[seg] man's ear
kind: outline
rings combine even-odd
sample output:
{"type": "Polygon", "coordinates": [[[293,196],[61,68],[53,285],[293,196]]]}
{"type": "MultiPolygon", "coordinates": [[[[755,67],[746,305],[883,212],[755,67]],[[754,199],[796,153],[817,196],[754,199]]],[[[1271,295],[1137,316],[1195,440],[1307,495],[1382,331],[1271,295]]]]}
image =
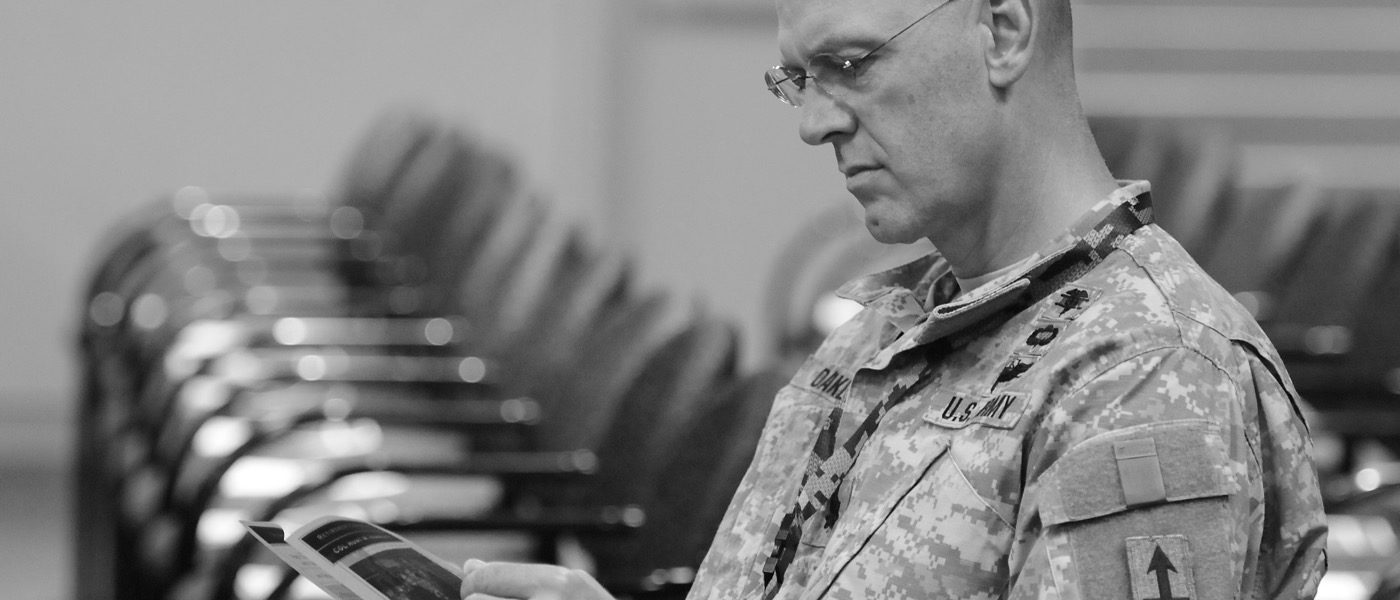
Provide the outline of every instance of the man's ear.
{"type": "Polygon", "coordinates": [[[986,59],[990,83],[995,87],[1004,89],[1019,79],[1029,66],[1034,50],[1040,15],[1033,0],[985,0],[984,24],[990,31],[986,49],[986,59]]]}

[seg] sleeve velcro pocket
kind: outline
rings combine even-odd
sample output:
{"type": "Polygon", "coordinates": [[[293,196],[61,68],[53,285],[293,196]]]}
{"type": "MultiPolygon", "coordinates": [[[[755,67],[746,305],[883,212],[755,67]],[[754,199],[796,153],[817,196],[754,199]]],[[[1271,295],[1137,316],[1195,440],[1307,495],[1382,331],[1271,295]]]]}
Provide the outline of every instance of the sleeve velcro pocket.
{"type": "Polygon", "coordinates": [[[1101,517],[1140,507],[1178,501],[1229,495],[1238,492],[1241,487],[1219,427],[1210,421],[1191,419],[1147,424],[1099,434],[1080,443],[1060,457],[1041,479],[1042,490],[1040,512],[1044,525],[1056,525],[1101,517]]]}

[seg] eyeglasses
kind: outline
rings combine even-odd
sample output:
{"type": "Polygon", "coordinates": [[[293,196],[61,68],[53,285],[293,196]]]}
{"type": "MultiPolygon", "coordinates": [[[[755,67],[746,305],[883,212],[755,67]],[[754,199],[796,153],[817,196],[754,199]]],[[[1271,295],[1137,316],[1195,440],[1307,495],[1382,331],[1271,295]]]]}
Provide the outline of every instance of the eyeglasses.
{"type": "Polygon", "coordinates": [[[763,75],[768,90],[780,101],[794,107],[802,106],[802,94],[807,88],[807,80],[812,80],[820,91],[828,96],[837,97],[860,86],[860,78],[869,59],[901,35],[945,6],[953,0],[945,0],[936,6],[871,50],[856,58],[844,58],[823,54],[812,58],[806,68],[790,68],[779,65],[771,68],[763,75]]]}

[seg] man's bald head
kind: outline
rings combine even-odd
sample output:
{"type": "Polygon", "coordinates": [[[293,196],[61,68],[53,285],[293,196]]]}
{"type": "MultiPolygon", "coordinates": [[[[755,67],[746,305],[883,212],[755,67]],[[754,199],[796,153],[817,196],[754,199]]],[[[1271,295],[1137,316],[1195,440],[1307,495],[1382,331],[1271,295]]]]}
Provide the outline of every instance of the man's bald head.
{"type": "Polygon", "coordinates": [[[908,242],[924,236],[934,242],[966,275],[1000,264],[1005,256],[1022,250],[1000,242],[1010,232],[1004,221],[1013,214],[1022,233],[1035,210],[1027,204],[1054,205],[1076,215],[1080,209],[1065,205],[1084,197],[1100,198],[1104,180],[1112,187],[1084,121],[1075,86],[1069,0],[778,0],[779,40],[785,93],[801,106],[800,137],[811,145],[831,144],[849,189],[865,209],[867,227],[882,242],[908,242]],[[1070,199],[1060,203],[1045,200],[1047,193],[1070,199]]]}

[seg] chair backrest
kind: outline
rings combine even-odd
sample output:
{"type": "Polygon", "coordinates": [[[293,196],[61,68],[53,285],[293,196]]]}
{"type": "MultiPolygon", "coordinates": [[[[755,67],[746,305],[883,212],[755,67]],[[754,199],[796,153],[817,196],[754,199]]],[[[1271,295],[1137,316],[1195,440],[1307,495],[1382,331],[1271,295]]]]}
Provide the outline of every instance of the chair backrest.
{"type": "Polygon", "coordinates": [[[442,128],[431,116],[412,110],[394,110],[385,113],[371,123],[345,161],[339,190],[335,193],[340,204],[377,215],[393,187],[404,175],[410,161],[442,128]]]}
{"type": "Polygon", "coordinates": [[[596,449],[602,469],[617,475],[621,480],[618,486],[605,486],[618,502],[629,501],[644,502],[644,497],[654,491],[662,460],[693,423],[694,415],[707,412],[723,400],[719,391],[736,377],[738,338],[736,330],[728,323],[702,315],[673,336],[648,359],[645,369],[613,407],[609,428],[596,449]],[[632,493],[620,488],[633,487],[632,493]]]}
{"type": "Polygon", "coordinates": [[[540,313],[544,308],[561,309],[560,302],[566,300],[567,284],[585,256],[580,244],[580,232],[573,222],[556,211],[545,213],[536,242],[524,249],[524,255],[517,266],[501,284],[500,308],[496,313],[496,328],[500,329],[502,341],[497,346],[509,345],[532,336],[534,328],[538,326],[540,313]]]}
{"type": "Polygon", "coordinates": [[[1275,320],[1286,323],[1351,327],[1353,320],[1390,263],[1389,258],[1400,230],[1400,203],[1355,191],[1336,191],[1327,195],[1325,224],[1318,234],[1310,237],[1307,250],[1301,259],[1291,267],[1296,272],[1293,285],[1280,295],[1275,320]]]}
{"type": "Polygon", "coordinates": [[[620,304],[563,353],[550,353],[558,357],[558,363],[547,367],[531,382],[526,382],[524,392],[541,402],[542,419],[537,426],[538,444],[542,449],[595,449],[606,432],[619,398],[646,370],[650,358],[677,328],[681,310],[669,295],[655,293],[620,304]]]}
{"type": "Polygon", "coordinates": [[[634,287],[631,262],[625,254],[614,249],[602,249],[591,260],[588,265],[580,269],[576,282],[576,288],[569,297],[573,298],[554,314],[559,335],[555,338],[561,347],[572,347],[579,338],[631,299],[634,287]]]}
{"type": "Polygon", "coordinates": [[[512,163],[504,156],[479,145],[471,161],[460,167],[467,171],[466,184],[454,201],[456,207],[444,220],[443,244],[439,244],[429,261],[438,267],[432,269],[433,276],[444,288],[456,290],[461,285],[466,267],[472,263],[507,210],[527,195],[512,163]]]}
{"type": "Polygon", "coordinates": [[[400,273],[398,279],[404,283],[419,284],[431,281],[432,266],[427,263],[443,240],[444,226],[457,204],[461,192],[468,184],[466,167],[474,157],[474,149],[466,138],[454,130],[444,129],[431,137],[419,152],[408,161],[401,176],[388,191],[376,229],[383,239],[385,255],[413,264],[408,272],[400,273]]]}
{"type": "Polygon", "coordinates": [[[609,314],[631,300],[631,276],[630,263],[621,252],[591,249],[579,236],[571,236],[564,261],[559,264],[548,293],[553,300],[548,304],[543,304],[532,318],[532,334],[524,336],[516,346],[516,355],[526,352],[535,357],[542,357],[557,352],[573,352],[583,335],[603,322],[609,314]]]}
{"type": "Polygon", "coordinates": [[[630,549],[633,554],[630,562],[642,567],[665,568],[696,568],[711,544],[733,494],[752,460],[774,398],[779,390],[789,379],[793,370],[791,365],[780,363],[754,372],[734,381],[716,394],[718,401],[691,416],[668,450],[655,495],[647,510],[650,526],[643,529],[630,549]]]}
{"type": "MultiPolygon", "coordinates": [[[[342,249],[348,255],[371,253],[377,256],[384,252],[382,233],[385,214],[394,211],[389,206],[395,191],[409,175],[410,167],[433,139],[442,139],[444,127],[428,115],[409,110],[393,110],[385,113],[372,123],[345,161],[339,188],[334,194],[335,202],[354,212],[365,231],[362,238],[341,243],[342,249]]],[[[372,285],[379,275],[370,264],[344,263],[339,274],[353,285],[372,285]]]]}
{"type": "Polygon", "coordinates": [[[160,248],[164,229],[182,226],[179,218],[168,210],[168,203],[162,200],[144,206],[111,228],[106,240],[99,245],[102,249],[101,258],[91,272],[83,298],[87,301],[81,331],[85,334],[111,331],[125,316],[125,299],[117,293],[132,271],[144,262],[148,255],[160,248]]]}
{"type": "Polygon", "coordinates": [[[1091,128],[1112,174],[1121,178],[1150,180],[1153,186],[1154,210],[1157,222],[1170,233],[1195,257],[1209,252],[1232,204],[1229,199],[1234,189],[1238,151],[1230,136],[1220,128],[1188,125],[1173,121],[1095,117],[1091,121],[1091,128]]]}
{"type": "Polygon", "coordinates": [[[812,217],[782,248],[773,265],[764,296],[764,318],[770,329],[766,333],[774,353],[781,356],[807,356],[829,332],[822,330],[814,319],[815,311],[842,284],[856,277],[896,266],[928,252],[930,248],[923,244],[892,246],[879,243],[873,239],[851,206],[841,205],[823,211],[812,217]]]}
{"type": "MultiPolygon", "coordinates": [[[[1367,279],[1371,283],[1362,294],[1349,291],[1357,301],[1352,303],[1355,311],[1351,318],[1353,334],[1352,349],[1347,361],[1348,366],[1376,378],[1390,378],[1392,387],[1400,386],[1400,357],[1400,320],[1397,316],[1397,301],[1400,297],[1400,223],[1396,223],[1393,216],[1388,218],[1390,228],[1384,245],[1377,244],[1365,260],[1372,261],[1378,271],[1367,279]]],[[[1366,203],[1383,206],[1388,214],[1400,206],[1400,189],[1358,191],[1352,193],[1364,196],[1366,203]]]]}
{"type": "Polygon", "coordinates": [[[546,207],[534,196],[522,195],[510,200],[493,227],[487,232],[481,244],[471,256],[465,257],[456,286],[455,305],[450,309],[465,315],[476,327],[496,327],[491,320],[500,307],[504,284],[512,278],[530,247],[538,241],[543,231],[541,226],[547,215],[546,207]]]}
{"type": "MultiPolygon", "coordinates": [[[[639,535],[623,539],[583,540],[594,556],[601,578],[611,581],[639,580],[653,569],[681,566],[657,562],[661,557],[647,553],[668,538],[674,540],[685,531],[696,527],[692,516],[668,512],[657,499],[670,487],[688,488],[692,502],[708,493],[705,488],[691,486],[708,485],[708,471],[697,465],[699,472],[677,473],[670,470],[679,444],[692,443],[690,429],[705,426],[697,421],[700,415],[729,419],[732,415],[716,415],[716,410],[728,403],[727,390],[734,384],[737,342],[734,331],[726,324],[703,317],[676,334],[650,357],[645,371],[628,390],[612,412],[611,423],[597,450],[599,469],[594,492],[595,502],[606,504],[638,504],[647,512],[648,524],[639,535]]],[[[718,459],[721,455],[711,439],[707,445],[686,450],[714,451],[710,458],[718,459]]],[[[722,439],[732,434],[725,432],[713,432],[722,439]]]]}
{"type": "Polygon", "coordinates": [[[542,236],[550,242],[535,246],[503,294],[502,307],[499,319],[501,334],[489,339],[490,347],[480,350],[503,362],[510,372],[528,378],[567,359],[561,356],[576,356],[578,340],[584,329],[595,325],[600,320],[607,301],[622,301],[619,278],[626,273],[609,266],[609,257],[587,246],[579,229],[564,219],[552,218],[554,225],[542,236]]]}
{"type": "Polygon", "coordinates": [[[1351,190],[1331,195],[1329,226],[1314,241],[1314,247],[1297,265],[1297,283],[1280,300],[1275,320],[1266,324],[1266,330],[1284,355],[1296,385],[1320,409],[1328,410],[1348,405],[1372,410],[1389,405],[1400,392],[1400,319],[1396,319],[1396,298],[1400,296],[1400,190],[1351,190]]]}
{"type": "Polygon", "coordinates": [[[1273,311],[1277,295],[1288,286],[1296,272],[1292,267],[1306,252],[1314,235],[1324,220],[1325,206],[1324,198],[1315,188],[1298,185],[1270,188],[1254,188],[1243,190],[1213,251],[1201,259],[1202,266],[1225,288],[1245,300],[1257,318],[1267,319],[1273,311]]]}

